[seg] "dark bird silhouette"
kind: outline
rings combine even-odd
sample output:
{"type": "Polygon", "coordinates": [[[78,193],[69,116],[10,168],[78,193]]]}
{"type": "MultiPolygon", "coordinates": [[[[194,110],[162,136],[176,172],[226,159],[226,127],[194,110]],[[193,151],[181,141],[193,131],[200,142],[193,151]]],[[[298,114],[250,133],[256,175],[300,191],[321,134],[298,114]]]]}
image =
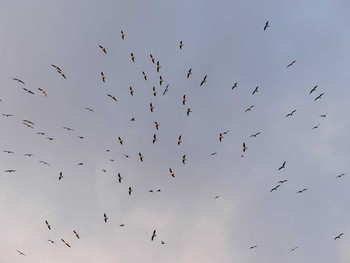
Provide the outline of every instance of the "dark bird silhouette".
{"type": "Polygon", "coordinates": [[[183,41],[180,41],[179,47],[181,51],[181,49],[182,49],[184,45],[183,46],[183,41]]]}
{"type": "Polygon", "coordinates": [[[99,73],[101,74],[102,81],[105,83],[106,76],[105,78],[104,72],[99,73]]]}
{"type": "Polygon", "coordinates": [[[45,161],[41,160],[39,160],[39,162],[45,164],[43,165],[52,166],[50,164],[45,161]]]}
{"type": "Polygon", "coordinates": [[[159,73],[161,68],[160,63],[161,62],[157,61],[156,66],[157,73],[159,73]]]}
{"type": "Polygon", "coordinates": [[[24,253],[17,249],[17,252],[20,254],[18,255],[26,256],[24,253]]]}
{"type": "Polygon", "coordinates": [[[187,78],[189,78],[192,73],[192,68],[190,68],[187,74],[187,78]]]}
{"type": "Polygon", "coordinates": [[[167,91],[168,93],[168,89],[169,85],[168,83],[163,93],[163,97],[166,93],[167,91]]]}
{"type": "Polygon", "coordinates": [[[73,232],[78,239],[80,239],[80,237],[78,233],[74,230],[73,231],[73,232]]]}
{"type": "Polygon", "coordinates": [[[261,132],[257,132],[257,133],[250,135],[250,137],[257,137],[257,135],[261,134],[261,132]]]}
{"type": "Polygon", "coordinates": [[[312,127],[312,129],[317,129],[319,127],[320,123],[318,123],[318,124],[312,127]]]}
{"type": "Polygon", "coordinates": [[[156,234],[156,230],[154,230],[151,237],[151,241],[155,240],[154,239],[157,235],[156,234]]]}
{"type": "Polygon", "coordinates": [[[47,95],[46,91],[41,88],[38,88],[39,91],[46,97],[47,97],[47,95]]]}
{"type": "Polygon", "coordinates": [[[10,173],[15,172],[17,171],[13,169],[9,169],[4,171],[4,172],[10,173]]]}
{"type": "Polygon", "coordinates": [[[18,83],[25,84],[25,82],[17,78],[13,78],[13,80],[17,81],[18,83]]]}
{"type": "Polygon", "coordinates": [[[158,122],[154,122],[155,124],[156,131],[157,130],[159,130],[159,123],[158,122]]]}
{"type": "Polygon", "coordinates": [[[99,46],[104,53],[107,54],[106,48],[100,45],[99,46]]]}
{"type": "Polygon", "coordinates": [[[293,61],[289,64],[287,65],[287,69],[288,68],[293,65],[296,61],[295,59],[294,61],[293,61]]]}
{"type": "Polygon", "coordinates": [[[53,244],[55,244],[55,241],[54,241],[50,239],[48,239],[49,242],[53,244]]]}
{"type": "Polygon", "coordinates": [[[109,97],[115,101],[117,101],[116,97],[110,94],[107,94],[108,98],[109,97]]]}
{"type": "Polygon", "coordinates": [[[253,249],[258,247],[255,245],[253,246],[251,246],[250,249],[253,249]]]}
{"type": "Polygon", "coordinates": [[[342,233],[340,234],[334,238],[334,240],[339,239],[340,239],[340,237],[345,233],[342,233]]]}
{"type": "Polygon", "coordinates": [[[156,98],[157,93],[156,89],[153,85],[152,92],[154,97],[155,96],[156,98]]]}
{"type": "Polygon", "coordinates": [[[145,72],[143,70],[142,72],[143,77],[147,82],[147,76],[145,72]]]}
{"type": "Polygon", "coordinates": [[[152,143],[154,144],[157,140],[156,134],[154,134],[153,137],[152,143]]]}
{"type": "Polygon", "coordinates": [[[293,248],[289,251],[291,252],[295,251],[298,247],[299,246],[297,246],[293,248]]]}
{"type": "Polygon", "coordinates": [[[15,115],[9,114],[2,114],[2,116],[9,117],[13,117],[15,115]]]}
{"type": "Polygon", "coordinates": [[[123,139],[122,141],[121,137],[118,137],[119,142],[122,146],[123,144],[123,139]]]}
{"type": "Polygon", "coordinates": [[[309,94],[312,94],[315,90],[316,92],[316,90],[318,86],[317,84],[316,86],[315,86],[311,89],[309,94]]]}
{"type": "Polygon", "coordinates": [[[189,115],[192,111],[190,108],[188,108],[186,113],[187,115],[188,117],[189,115]]]}
{"type": "Polygon", "coordinates": [[[185,107],[186,102],[187,98],[186,100],[186,95],[183,95],[182,99],[182,103],[185,107]]]}
{"type": "Polygon", "coordinates": [[[131,57],[130,57],[133,63],[134,62],[135,64],[135,58],[136,58],[133,53],[131,53],[131,57]]]}
{"type": "Polygon", "coordinates": [[[163,241],[161,241],[161,244],[165,244],[165,242],[163,241]]]}
{"type": "Polygon", "coordinates": [[[30,153],[26,153],[25,155],[24,153],[24,156],[28,156],[29,157],[34,156],[34,155],[30,153]]]}
{"type": "Polygon", "coordinates": [[[243,142],[243,152],[245,152],[248,148],[246,146],[245,142],[243,142]]]}
{"type": "Polygon", "coordinates": [[[277,183],[282,184],[288,181],[289,180],[284,179],[286,180],[282,180],[277,183]]]}
{"type": "Polygon", "coordinates": [[[270,192],[275,191],[281,186],[279,183],[278,185],[270,190],[270,192]]]}
{"type": "Polygon", "coordinates": [[[284,168],[285,168],[286,161],[284,161],[282,165],[283,166],[281,166],[277,169],[280,170],[284,168]]]}
{"type": "Polygon", "coordinates": [[[302,193],[308,189],[305,188],[303,189],[298,191],[297,194],[302,193]]]}
{"type": "Polygon", "coordinates": [[[268,20],[265,24],[264,29],[265,32],[266,30],[269,26],[269,22],[268,20]]]}
{"type": "Polygon", "coordinates": [[[337,175],[336,178],[340,178],[346,174],[344,173],[337,175]]]}
{"type": "Polygon", "coordinates": [[[325,118],[326,118],[326,117],[328,113],[320,115],[320,117],[325,118]]]}
{"type": "Polygon", "coordinates": [[[119,172],[118,175],[118,180],[120,184],[123,178],[120,174],[119,172]]]}
{"type": "Polygon", "coordinates": [[[9,154],[14,154],[14,152],[12,151],[6,150],[2,151],[9,154]]]}
{"type": "Polygon", "coordinates": [[[131,187],[129,187],[128,192],[129,195],[131,195],[132,191],[133,191],[131,187]]]}
{"type": "Polygon", "coordinates": [[[47,220],[45,220],[46,226],[47,226],[50,231],[51,229],[51,227],[47,220]]]}
{"type": "Polygon", "coordinates": [[[232,87],[232,90],[236,88],[238,84],[236,81],[232,87]]]}
{"type": "Polygon", "coordinates": [[[61,238],[62,242],[68,247],[70,248],[71,247],[65,240],[61,238]]]}
{"type": "Polygon", "coordinates": [[[131,97],[132,96],[134,95],[134,91],[130,85],[129,89],[131,97]]]}
{"type": "Polygon", "coordinates": [[[150,111],[153,112],[154,108],[155,108],[151,102],[150,104],[150,111]]]}
{"type": "Polygon", "coordinates": [[[85,108],[85,109],[91,112],[94,112],[94,110],[88,107],[85,108]]]}
{"type": "Polygon", "coordinates": [[[245,113],[249,111],[251,111],[251,109],[256,105],[253,105],[251,106],[245,110],[245,113]]]}
{"type": "Polygon", "coordinates": [[[155,63],[155,59],[151,53],[150,56],[152,63],[155,63]]]}
{"type": "Polygon", "coordinates": [[[73,131],[73,129],[68,127],[63,127],[63,129],[65,129],[69,131],[73,131]]]}
{"type": "Polygon", "coordinates": [[[293,110],[292,112],[288,113],[285,117],[293,116],[293,114],[298,110],[293,110]]]}
{"type": "Polygon", "coordinates": [[[259,86],[257,86],[252,93],[252,95],[253,95],[258,92],[259,86]]]}
{"type": "Polygon", "coordinates": [[[125,34],[122,30],[121,33],[121,37],[123,41],[125,38],[125,34]]]}
{"type": "Polygon", "coordinates": [[[200,85],[201,87],[206,81],[207,76],[206,74],[202,81],[200,85]]]}
{"type": "Polygon", "coordinates": [[[172,177],[175,177],[175,173],[173,172],[171,168],[169,168],[169,172],[172,177]]]}
{"type": "Polygon", "coordinates": [[[182,142],[182,135],[179,135],[177,142],[177,143],[179,146],[182,142]]]}
{"type": "Polygon", "coordinates": [[[61,171],[59,175],[59,180],[63,179],[63,175],[61,171]]]}
{"type": "Polygon", "coordinates": [[[34,92],[28,89],[24,88],[23,89],[23,90],[30,94],[34,95],[34,92]]]}
{"type": "Polygon", "coordinates": [[[107,218],[106,213],[104,213],[104,222],[107,223],[108,217],[107,218]]]}
{"type": "Polygon", "coordinates": [[[321,98],[324,94],[325,93],[322,93],[313,100],[315,101],[321,98]]]}
{"type": "Polygon", "coordinates": [[[183,155],[182,158],[182,163],[185,164],[185,163],[187,159],[186,160],[186,155],[183,155]]]}
{"type": "Polygon", "coordinates": [[[144,156],[139,152],[139,155],[138,153],[140,161],[143,162],[143,160],[144,156]]]}
{"type": "Polygon", "coordinates": [[[159,82],[161,86],[163,82],[164,81],[162,77],[163,76],[159,76],[159,82]]]}

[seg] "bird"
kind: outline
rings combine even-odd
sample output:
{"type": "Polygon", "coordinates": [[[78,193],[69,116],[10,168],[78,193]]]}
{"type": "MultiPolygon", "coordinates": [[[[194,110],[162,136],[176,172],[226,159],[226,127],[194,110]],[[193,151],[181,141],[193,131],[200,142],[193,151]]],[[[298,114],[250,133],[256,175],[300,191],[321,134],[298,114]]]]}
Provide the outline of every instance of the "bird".
{"type": "Polygon", "coordinates": [[[30,153],[26,153],[25,155],[24,153],[24,156],[28,156],[29,157],[34,156],[34,155],[30,153]]]}
{"type": "Polygon", "coordinates": [[[80,239],[80,237],[78,233],[74,230],[73,231],[73,232],[78,239],[80,239]]]}
{"type": "Polygon", "coordinates": [[[219,195],[218,195],[214,197],[214,199],[218,199],[219,197],[219,195]]]}
{"type": "Polygon", "coordinates": [[[156,131],[157,130],[159,130],[159,123],[158,122],[154,122],[155,124],[156,131]]]}
{"type": "Polygon", "coordinates": [[[156,64],[157,66],[156,67],[157,73],[159,73],[161,66],[160,67],[160,63],[158,60],[156,64]]]}
{"type": "Polygon", "coordinates": [[[298,247],[299,246],[297,246],[293,248],[289,251],[291,252],[295,251],[298,247]]]}
{"type": "Polygon", "coordinates": [[[52,166],[50,164],[45,161],[41,160],[39,160],[39,162],[45,164],[43,165],[52,166]]]}
{"type": "Polygon", "coordinates": [[[265,32],[266,30],[269,26],[269,22],[268,20],[265,24],[264,29],[265,32]]]}
{"type": "Polygon", "coordinates": [[[188,79],[192,73],[192,69],[191,67],[188,71],[187,76],[188,79]]]}
{"type": "Polygon", "coordinates": [[[316,92],[316,90],[318,86],[317,84],[316,86],[315,86],[310,90],[309,94],[312,94],[315,90],[316,92]]]}
{"type": "Polygon", "coordinates": [[[288,68],[293,65],[296,61],[295,59],[294,61],[293,61],[289,64],[287,65],[287,69],[288,68]]]}
{"type": "Polygon", "coordinates": [[[25,82],[20,79],[16,78],[14,78],[12,79],[18,82],[18,83],[25,84],[25,82]]]}
{"type": "Polygon", "coordinates": [[[107,218],[106,213],[104,213],[104,222],[107,223],[108,217],[107,218]]]}
{"type": "Polygon", "coordinates": [[[154,230],[151,237],[151,241],[155,240],[154,239],[157,235],[156,234],[156,230],[154,230]]]}
{"type": "Polygon", "coordinates": [[[183,41],[180,41],[179,47],[180,49],[181,50],[184,45],[183,46],[183,41]]]}
{"type": "Polygon", "coordinates": [[[252,95],[253,95],[258,92],[259,86],[257,86],[252,93],[252,95]]]}
{"type": "Polygon", "coordinates": [[[210,153],[211,156],[213,156],[217,154],[217,152],[214,152],[210,153]]]}
{"type": "Polygon", "coordinates": [[[334,240],[339,239],[340,239],[340,237],[345,233],[342,233],[340,234],[334,238],[334,240]]]}
{"type": "Polygon", "coordinates": [[[246,146],[245,142],[243,142],[243,152],[245,152],[248,148],[246,146]]]}
{"type": "Polygon", "coordinates": [[[156,134],[154,134],[153,137],[152,143],[154,144],[157,140],[156,134]]]}
{"type": "Polygon", "coordinates": [[[59,67],[53,64],[50,65],[53,67],[58,71],[62,71],[59,67]]]}
{"type": "Polygon", "coordinates": [[[53,244],[56,242],[50,239],[48,239],[49,242],[53,244]]]}
{"type": "Polygon", "coordinates": [[[38,88],[39,92],[40,90],[44,96],[47,97],[47,95],[46,91],[41,88],[38,88]]]}
{"type": "Polygon", "coordinates": [[[125,38],[125,34],[121,29],[121,37],[123,41],[125,38]]]}
{"type": "Polygon", "coordinates": [[[312,127],[312,129],[317,129],[319,127],[320,123],[318,123],[318,124],[312,127]]]}
{"type": "Polygon", "coordinates": [[[100,45],[99,46],[104,53],[107,54],[106,48],[100,45]]]}
{"type": "Polygon", "coordinates": [[[161,86],[163,82],[164,81],[162,77],[163,76],[159,76],[159,82],[161,86]]]}
{"type": "Polygon", "coordinates": [[[83,162],[81,162],[77,164],[81,166],[82,164],[83,166],[83,162]]]}
{"type": "Polygon", "coordinates": [[[120,174],[119,172],[118,175],[118,180],[120,184],[123,178],[120,174]]]}
{"type": "Polygon", "coordinates": [[[173,177],[175,177],[175,173],[173,172],[171,168],[169,168],[170,175],[173,177]]]}
{"type": "Polygon", "coordinates": [[[135,62],[135,58],[136,58],[132,52],[131,54],[131,58],[132,62],[136,63],[135,62]]]}
{"type": "Polygon", "coordinates": [[[105,83],[106,76],[105,78],[104,72],[99,73],[101,74],[102,81],[105,83]]]}
{"type": "Polygon", "coordinates": [[[185,164],[185,163],[187,159],[186,160],[186,155],[183,155],[182,158],[182,163],[185,164]]]}
{"type": "Polygon", "coordinates": [[[179,146],[182,142],[182,135],[179,135],[177,142],[177,143],[179,146]]]}
{"type": "Polygon", "coordinates": [[[155,59],[153,55],[151,54],[150,53],[150,57],[153,64],[155,63],[155,59]]]}
{"type": "Polygon", "coordinates": [[[51,229],[51,227],[47,220],[45,220],[46,226],[47,226],[50,231],[51,229]]]}
{"type": "Polygon", "coordinates": [[[129,195],[131,195],[132,191],[133,191],[131,187],[129,187],[128,192],[129,195]]]}
{"type": "Polygon", "coordinates": [[[73,129],[68,127],[63,127],[63,129],[65,129],[69,131],[73,131],[73,129]]]}
{"type": "Polygon", "coordinates": [[[282,180],[277,183],[282,184],[288,181],[289,180],[284,179],[286,180],[282,180]]]}
{"type": "Polygon", "coordinates": [[[62,242],[68,247],[70,248],[71,247],[65,240],[61,238],[62,242]]]}
{"type": "Polygon", "coordinates": [[[161,244],[165,244],[165,242],[163,241],[161,241],[161,244]]]}
{"type": "Polygon", "coordinates": [[[147,76],[145,72],[143,70],[142,72],[143,77],[147,82],[147,76]]]}
{"type": "Polygon", "coordinates": [[[245,110],[245,113],[249,111],[251,111],[251,109],[256,105],[253,105],[249,107],[245,110]]]}
{"type": "Polygon", "coordinates": [[[236,81],[232,87],[232,90],[237,87],[238,83],[236,81]]]}
{"type": "Polygon", "coordinates": [[[253,249],[258,247],[255,245],[253,246],[251,246],[250,249],[253,249]]]}
{"type": "Polygon", "coordinates": [[[186,101],[186,95],[183,95],[182,99],[182,103],[185,107],[186,101]]]}
{"type": "Polygon", "coordinates": [[[132,97],[134,95],[134,91],[130,85],[129,90],[132,97]]]}
{"type": "Polygon", "coordinates": [[[200,85],[201,87],[206,81],[207,76],[206,74],[202,81],[200,85]]]}
{"type": "Polygon", "coordinates": [[[313,100],[315,101],[321,98],[325,93],[322,93],[313,100]]]}
{"type": "Polygon", "coordinates": [[[119,227],[124,227],[126,225],[124,224],[120,224],[119,227]]]}
{"type": "Polygon", "coordinates": [[[106,95],[115,101],[117,101],[117,99],[115,98],[116,97],[110,94],[108,94],[106,95]]]}
{"type": "Polygon", "coordinates": [[[30,94],[34,95],[34,92],[28,89],[24,88],[23,89],[23,90],[30,94]]]}
{"type": "Polygon", "coordinates": [[[326,117],[328,113],[320,115],[320,117],[325,118],[326,117]]]}
{"type": "Polygon", "coordinates": [[[61,171],[59,175],[59,179],[60,181],[63,177],[63,175],[61,171]]]}
{"type": "Polygon", "coordinates": [[[281,166],[277,169],[280,170],[284,168],[285,168],[286,161],[284,161],[282,165],[283,166],[281,166]]]}
{"type": "Polygon", "coordinates": [[[15,172],[17,171],[13,169],[9,169],[4,171],[4,172],[10,173],[15,172]]]}
{"type": "Polygon", "coordinates": [[[271,189],[270,192],[275,191],[279,188],[278,187],[282,186],[279,184],[278,185],[271,189]]]}
{"type": "Polygon", "coordinates": [[[24,253],[17,249],[17,252],[20,254],[18,255],[26,256],[24,253]]]}
{"type": "Polygon", "coordinates": [[[189,115],[192,111],[189,107],[187,110],[187,114],[186,112],[187,116],[189,116],[189,115]]]}
{"type": "Polygon", "coordinates": [[[305,188],[303,189],[298,191],[297,194],[302,193],[308,189],[305,188]]]}
{"type": "Polygon", "coordinates": [[[153,96],[156,96],[157,94],[157,92],[154,86],[153,86],[152,90],[153,92],[153,96]]]}
{"type": "Polygon", "coordinates": [[[143,161],[144,156],[139,152],[139,158],[142,163],[143,161]]]}
{"type": "Polygon", "coordinates": [[[169,85],[168,83],[163,93],[163,97],[165,95],[168,90],[169,85]]]}
{"type": "Polygon", "coordinates": [[[340,178],[346,174],[344,173],[337,175],[336,178],[340,178]]]}
{"type": "Polygon", "coordinates": [[[223,137],[224,139],[223,133],[219,133],[219,141],[222,142],[223,137]]]}
{"type": "Polygon", "coordinates": [[[123,139],[122,141],[121,137],[118,136],[119,143],[122,145],[123,145],[123,139]]]}
{"type": "Polygon", "coordinates": [[[6,150],[2,151],[9,154],[14,154],[14,152],[12,151],[6,150]]]}
{"type": "Polygon", "coordinates": [[[288,113],[285,117],[293,116],[293,114],[298,110],[293,110],[292,112],[288,113]]]}
{"type": "Polygon", "coordinates": [[[150,104],[150,111],[153,112],[154,108],[155,108],[151,102],[150,104]]]}
{"type": "Polygon", "coordinates": [[[9,117],[13,117],[15,115],[9,114],[2,114],[2,116],[9,117]]]}
{"type": "Polygon", "coordinates": [[[250,137],[257,137],[257,135],[261,134],[261,132],[257,132],[257,133],[250,135],[250,137]]]}

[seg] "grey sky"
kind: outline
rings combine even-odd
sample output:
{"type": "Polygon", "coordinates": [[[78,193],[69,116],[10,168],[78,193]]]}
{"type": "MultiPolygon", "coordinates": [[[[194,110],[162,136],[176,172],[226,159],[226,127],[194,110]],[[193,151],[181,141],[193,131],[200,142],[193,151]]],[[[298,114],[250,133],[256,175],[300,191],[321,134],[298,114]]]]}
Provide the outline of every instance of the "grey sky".
{"type": "Polygon", "coordinates": [[[348,112],[349,84],[349,3],[344,1],[142,1],[1,1],[0,113],[15,115],[11,117],[0,116],[0,262],[32,262],[208,262],[268,263],[275,262],[349,262],[350,227],[348,163],[350,151],[348,112]],[[151,53],[161,65],[160,74],[149,58],[151,53]],[[21,124],[24,118],[35,123],[33,130],[21,124]],[[61,67],[67,79],[61,77],[50,64],[61,67]],[[275,191],[269,192],[282,179],[288,179],[275,191]],[[249,147],[241,158],[243,141],[249,147]],[[151,235],[155,228],[158,236],[151,242],[151,235]],[[219,134],[227,130],[223,140],[219,143],[219,134]],[[101,81],[101,70],[106,76],[106,84],[101,81]],[[187,97],[186,106],[181,105],[184,93],[187,97]],[[156,132],[158,141],[152,145],[152,137],[156,132]],[[35,95],[27,94],[22,88],[31,89],[35,95]],[[179,147],[176,140],[180,134],[183,142],[179,147]],[[130,60],[130,52],[136,56],[135,64],[130,60]],[[144,162],[139,161],[138,152],[144,154],[144,162]],[[118,172],[123,176],[122,184],[117,181],[118,172]],[[191,67],[193,75],[187,80],[186,75],[191,67]],[[74,229],[81,235],[79,241],[73,234],[74,229]],[[165,79],[163,85],[159,85],[159,74],[165,79]],[[155,98],[151,92],[154,85],[158,93],[155,98]],[[169,167],[175,172],[175,179],[169,175],[169,167]],[[13,78],[22,79],[26,85],[15,82],[13,78]],[[188,157],[185,166],[181,161],[184,154],[188,157]],[[105,212],[110,220],[106,223],[102,220],[105,212]],[[40,93],[39,87],[47,91],[47,97],[40,93]],[[151,102],[155,107],[153,114],[148,108],[151,102]],[[70,244],[71,248],[64,246],[61,237],[70,244]],[[270,26],[265,32],[263,28],[268,19],[270,26]],[[143,80],[142,71],[147,72],[148,80],[143,80]],[[205,74],[208,82],[199,86],[205,74]],[[26,253],[25,257],[18,255],[16,249],[26,253]],[[125,33],[125,41],[119,36],[122,29],[125,33]],[[124,140],[123,146],[118,143],[118,135],[124,140]],[[52,231],[45,226],[45,219],[50,223],[52,231]],[[113,101],[106,94],[114,95],[118,101],[113,101]],[[160,124],[159,131],[155,130],[155,120],[160,124]],[[284,117],[296,108],[294,116],[284,117]],[[161,96],[168,83],[169,92],[161,96]],[[316,84],[318,89],[310,95],[310,91],[316,84]],[[103,53],[99,45],[106,47],[107,54],[103,53]],[[338,240],[332,240],[341,233],[345,234],[338,240]],[[135,92],[133,97],[129,92],[130,85],[135,92]],[[188,108],[192,110],[189,117],[185,115],[188,108]],[[15,173],[5,173],[9,169],[16,169],[15,173]],[[131,186],[133,191],[130,197],[127,190],[131,186]],[[260,91],[251,95],[257,85],[260,91]],[[60,171],[65,178],[58,181],[60,171]],[[244,110],[255,104],[249,113],[244,110]],[[277,170],[286,161],[285,169],[277,170]],[[249,136],[261,132],[255,139],[249,136]],[[179,49],[180,39],[185,47],[179,49]],[[323,98],[314,101],[323,92],[323,98]],[[239,85],[232,91],[235,81],[239,85]],[[296,59],[290,68],[285,67],[296,59]],[[37,135],[44,131],[48,136],[37,135]],[[49,166],[38,161],[47,161],[49,166]]]}

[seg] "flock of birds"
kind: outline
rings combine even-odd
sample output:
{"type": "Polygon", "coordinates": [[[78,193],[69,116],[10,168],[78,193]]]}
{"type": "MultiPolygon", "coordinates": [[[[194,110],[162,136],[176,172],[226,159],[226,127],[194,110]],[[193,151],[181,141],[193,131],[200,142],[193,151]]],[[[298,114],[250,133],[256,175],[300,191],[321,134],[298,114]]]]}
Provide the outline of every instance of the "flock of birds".
{"type": "MultiPolygon", "coordinates": [[[[31,95],[37,93],[33,90],[29,89],[25,86],[25,81],[15,77],[12,79],[22,86],[23,91],[31,95]]],[[[323,98],[324,92],[318,93],[318,85],[315,85],[309,92],[310,95],[316,94],[314,98],[315,102],[323,98]]],[[[155,66],[156,73],[160,74],[162,66],[151,53],[149,56],[150,60],[155,66]]],[[[155,133],[153,134],[152,141],[153,145],[158,142],[158,137],[156,132],[160,129],[160,123],[154,122],[155,133]]],[[[67,80],[67,76],[59,66],[52,64],[53,69],[63,78],[67,80]]],[[[279,181],[277,185],[272,188],[270,192],[277,191],[283,184],[289,181],[285,179],[279,181]]],[[[29,120],[23,120],[23,125],[29,128],[35,129],[35,123],[29,120]]],[[[150,231],[150,236],[149,241],[154,242],[157,236],[157,229],[150,231]]],[[[229,130],[218,133],[218,139],[221,143],[224,138],[229,132],[229,130]]],[[[41,131],[36,134],[43,136],[48,140],[52,141],[56,139],[41,131]]],[[[248,144],[242,141],[242,149],[241,158],[248,150],[248,144]]],[[[101,82],[106,83],[107,79],[106,72],[100,71],[101,82]]],[[[145,82],[151,80],[146,72],[142,70],[141,75],[145,82]]],[[[202,86],[207,82],[208,75],[205,75],[197,85],[202,86]]],[[[108,50],[104,45],[99,45],[100,51],[107,56],[108,50]]],[[[117,103],[118,97],[108,92],[107,97],[117,103]]],[[[141,163],[145,161],[145,156],[140,151],[137,156],[141,163]]],[[[108,224],[109,216],[105,213],[101,216],[101,220],[108,224]]],[[[298,110],[294,109],[284,116],[287,118],[292,117],[298,110]]],[[[119,135],[115,141],[121,145],[124,145],[124,139],[119,135]]],[[[130,59],[132,63],[136,63],[137,59],[134,53],[130,53],[130,59]]],[[[49,96],[48,92],[41,88],[37,90],[45,97],[49,96]]],[[[155,110],[155,104],[149,102],[149,110],[152,114],[155,110]]],[[[279,171],[286,168],[287,161],[285,161],[276,169],[279,171]]],[[[242,111],[245,113],[251,112],[256,105],[252,105],[242,111]]],[[[50,231],[53,229],[47,219],[43,219],[48,230],[50,231]]],[[[163,87],[164,79],[162,75],[159,75],[158,82],[161,87],[163,87]]],[[[170,177],[175,178],[175,173],[173,169],[169,167],[168,172],[170,177]]],[[[182,97],[182,105],[187,106],[187,98],[185,93],[182,97]]],[[[185,165],[187,161],[187,155],[183,154],[181,160],[182,164],[185,165]]],[[[256,95],[259,91],[259,85],[252,90],[251,95],[256,95]]],[[[71,246],[65,239],[61,238],[60,241],[70,249],[71,246]]],[[[169,84],[167,84],[162,93],[163,97],[169,91],[169,84]]],[[[176,142],[179,147],[182,143],[182,135],[179,135],[176,142]]],[[[2,113],[1,116],[9,118],[14,117],[14,114],[2,113]]],[[[186,79],[190,78],[192,74],[192,68],[187,70],[186,79]]],[[[123,41],[127,38],[124,31],[120,31],[120,36],[123,41]]],[[[16,173],[16,169],[5,169],[4,173],[16,173]]],[[[152,91],[154,98],[159,94],[154,85],[152,91]]],[[[81,238],[79,233],[75,230],[71,231],[77,239],[81,238]]],[[[64,180],[63,172],[58,173],[58,181],[64,180]]],[[[270,27],[269,21],[267,21],[262,29],[265,31],[270,27]]],[[[129,92],[131,96],[135,96],[135,91],[130,85],[129,92]]],[[[119,172],[117,178],[118,182],[122,184],[123,178],[119,172]]],[[[291,67],[298,61],[294,60],[286,66],[287,69],[291,67]]],[[[180,41],[178,47],[181,51],[184,47],[184,42],[180,41]]],[[[192,111],[188,106],[185,113],[189,117],[192,111]]],[[[128,187],[128,195],[132,196],[133,190],[131,186],[128,187]]],[[[296,194],[301,194],[308,190],[304,188],[297,191],[296,194]]],[[[334,240],[340,239],[344,233],[340,233],[334,237],[334,240]]],[[[261,132],[257,132],[249,136],[254,138],[261,134],[261,132]]],[[[6,149],[2,151],[7,154],[15,154],[10,150],[6,149]]],[[[48,162],[39,159],[39,162],[45,165],[50,166],[48,162]]],[[[69,127],[64,126],[63,129],[70,131],[74,131],[74,129],[69,127]]],[[[90,112],[94,112],[94,108],[89,107],[84,108],[90,112]]],[[[23,154],[28,157],[35,156],[31,152],[23,154]]],[[[25,256],[27,255],[17,248],[19,255],[25,256]]],[[[232,91],[238,87],[237,81],[232,87],[232,91]]],[[[161,189],[153,190],[153,189],[148,192],[161,192],[161,189]]],[[[49,243],[55,244],[57,242],[48,238],[49,243]]],[[[340,178],[346,174],[343,173],[336,176],[336,178],[340,178]]],[[[320,115],[321,118],[326,118],[328,113],[320,115]]],[[[319,123],[311,128],[316,130],[320,124],[319,123]]],[[[295,251],[299,246],[295,246],[289,252],[295,251]]],[[[256,244],[248,249],[254,249],[258,247],[256,244]]],[[[165,245],[164,241],[160,239],[160,244],[165,245]]],[[[135,117],[131,117],[130,121],[135,121],[135,117]]],[[[218,153],[213,151],[210,155],[215,155],[218,153]]],[[[120,224],[119,227],[124,227],[126,224],[120,224]]],[[[84,136],[77,136],[81,139],[84,139],[84,136]]],[[[130,155],[124,154],[125,159],[130,155]]],[[[77,165],[83,165],[82,162],[77,165]]],[[[101,170],[106,173],[105,169],[101,170]]],[[[215,196],[216,200],[219,196],[215,196]]]]}

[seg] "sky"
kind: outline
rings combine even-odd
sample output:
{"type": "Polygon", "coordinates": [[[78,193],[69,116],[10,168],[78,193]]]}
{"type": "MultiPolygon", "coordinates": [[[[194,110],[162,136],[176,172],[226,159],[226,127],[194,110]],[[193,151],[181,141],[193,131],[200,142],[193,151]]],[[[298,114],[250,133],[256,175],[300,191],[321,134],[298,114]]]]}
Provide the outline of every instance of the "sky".
{"type": "Polygon", "coordinates": [[[0,146],[0,260],[5,263],[38,262],[202,262],[272,263],[276,262],[350,262],[350,227],[348,162],[350,151],[348,112],[350,56],[348,50],[350,39],[348,32],[350,3],[346,1],[275,1],[269,0],[221,1],[81,1],[5,1],[0,1],[0,69],[0,146]],[[150,58],[150,54],[160,63],[160,73],[150,58]],[[22,120],[31,121],[28,127],[22,120]],[[118,183],[118,172],[123,179],[118,183]],[[270,26],[263,30],[267,20],[270,26]],[[155,133],[158,141],[152,142],[155,133]],[[157,235],[151,240],[154,229],[157,235]],[[52,65],[60,67],[59,73],[52,65]],[[193,73],[187,78],[189,68],[193,73]],[[159,76],[165,81],[160,85],[159,76]],[[200,85],[206,75],[206,83],[200,85]],[[180,134],[182,143],[177,144],[180,134]],[[247,148],[243,153],[243,142],[247,148]]]}

